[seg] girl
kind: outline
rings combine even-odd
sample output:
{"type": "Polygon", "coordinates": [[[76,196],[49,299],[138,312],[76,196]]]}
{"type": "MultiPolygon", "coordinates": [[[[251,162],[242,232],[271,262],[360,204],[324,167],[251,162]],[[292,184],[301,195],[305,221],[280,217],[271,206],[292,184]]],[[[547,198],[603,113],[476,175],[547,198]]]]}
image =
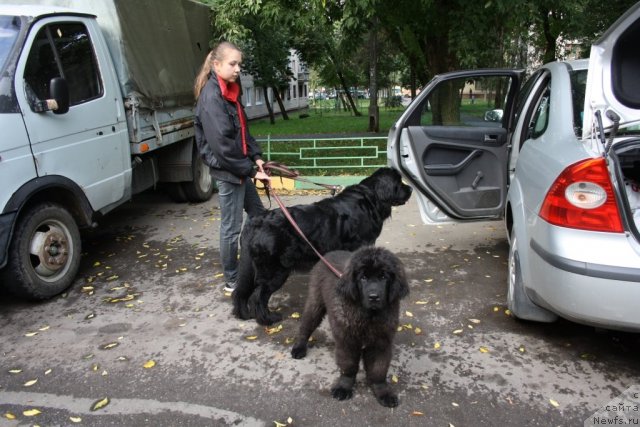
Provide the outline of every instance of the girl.
{"type": "Polygon", "coordinates": [[[237,277],[238,240],[242,227],[244,209],[250,217],[262,214],[266,211],[251,179],[269,180],[262,167],[264,162],[261,158],[262,151],[256,140],[249,134],[246,115],[240,101],[240,87],[237,81],[240,77],[242,54],[238,47],[228,42],[222,42],[208,54],[195,81],[194,92],[197,101],[195,115],[195,136],[199,151],[204,160],[211,168],[211,174],[216,180],[219,192],[219,202],[221,213],[220,240],[220,253],[225,281],[225,291],[233,292],[237,277]]]}

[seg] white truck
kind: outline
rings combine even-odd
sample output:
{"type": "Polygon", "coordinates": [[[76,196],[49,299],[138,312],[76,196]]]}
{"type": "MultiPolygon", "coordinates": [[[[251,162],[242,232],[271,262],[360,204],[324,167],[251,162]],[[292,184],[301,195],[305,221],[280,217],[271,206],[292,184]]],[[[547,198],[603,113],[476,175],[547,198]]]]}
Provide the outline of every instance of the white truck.
{"type": "Polygon", "coordinates": [[[19,6],[0,1],[0,288],[29,299],[45,299],[60,293],[72,284],[80,264],[82,227],[95,227],[100,217],[130,199],[135,194],[160,184],[167,187],[175,200],[195,202],[209,200],[215,188],[209,169],[198,155],[194,139],[193,115],[194,111],[193,80],[207,53],[212,32],[209,7],[190,0],[19,0],[19,6]]]}

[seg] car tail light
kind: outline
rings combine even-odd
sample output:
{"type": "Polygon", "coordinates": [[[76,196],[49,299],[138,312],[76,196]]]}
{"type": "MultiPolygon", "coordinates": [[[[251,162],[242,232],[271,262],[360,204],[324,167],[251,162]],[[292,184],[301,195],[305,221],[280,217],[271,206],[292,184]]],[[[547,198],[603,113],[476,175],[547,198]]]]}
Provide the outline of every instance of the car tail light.
{"type": "Polygon", "coordinates": [[[613,232],[624,232],[617,203],[614,194],[606,163],[604,158],[595,158],[576,163],[566,168],[559,176],[551,187],[544,200],[540,212],[540,216],[549,223],[559,226],[573,228],[596,231],[613,232]]]}

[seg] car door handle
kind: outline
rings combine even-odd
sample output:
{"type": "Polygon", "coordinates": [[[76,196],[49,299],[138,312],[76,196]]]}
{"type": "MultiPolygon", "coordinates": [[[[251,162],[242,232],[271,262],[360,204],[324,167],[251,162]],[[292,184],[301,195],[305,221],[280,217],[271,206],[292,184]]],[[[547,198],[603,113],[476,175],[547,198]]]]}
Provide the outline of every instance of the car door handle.
{"type": "Polygon", "coordinates": [[[424,168],[427,175],[434,176],[439,176],[454,175],[458,173],[469,165],[475,158],[480,156],[484,152],[481,150],[473,150],[461,161],[455,165],[451,164],[443,164],[425,165],[424,168]]]}
{"type": "Polygon", "coordinates": [[[483,140],[484,143],[486,144],[490,144],[497,145],[498,143],[498,135],[495,135],[485,134],[483,140]]]}

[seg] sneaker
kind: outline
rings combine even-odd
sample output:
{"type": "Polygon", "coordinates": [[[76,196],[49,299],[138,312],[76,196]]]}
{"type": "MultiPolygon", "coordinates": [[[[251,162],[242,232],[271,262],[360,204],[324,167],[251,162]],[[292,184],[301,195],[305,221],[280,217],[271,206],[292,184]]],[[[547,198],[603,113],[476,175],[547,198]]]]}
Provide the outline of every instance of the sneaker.
{"type": "Polygon", "coordinates": [[[225,282],[225,284],[223,290],[226,292],[232,292],[235,290],[236,286],[236,282],[225,282]]]}

